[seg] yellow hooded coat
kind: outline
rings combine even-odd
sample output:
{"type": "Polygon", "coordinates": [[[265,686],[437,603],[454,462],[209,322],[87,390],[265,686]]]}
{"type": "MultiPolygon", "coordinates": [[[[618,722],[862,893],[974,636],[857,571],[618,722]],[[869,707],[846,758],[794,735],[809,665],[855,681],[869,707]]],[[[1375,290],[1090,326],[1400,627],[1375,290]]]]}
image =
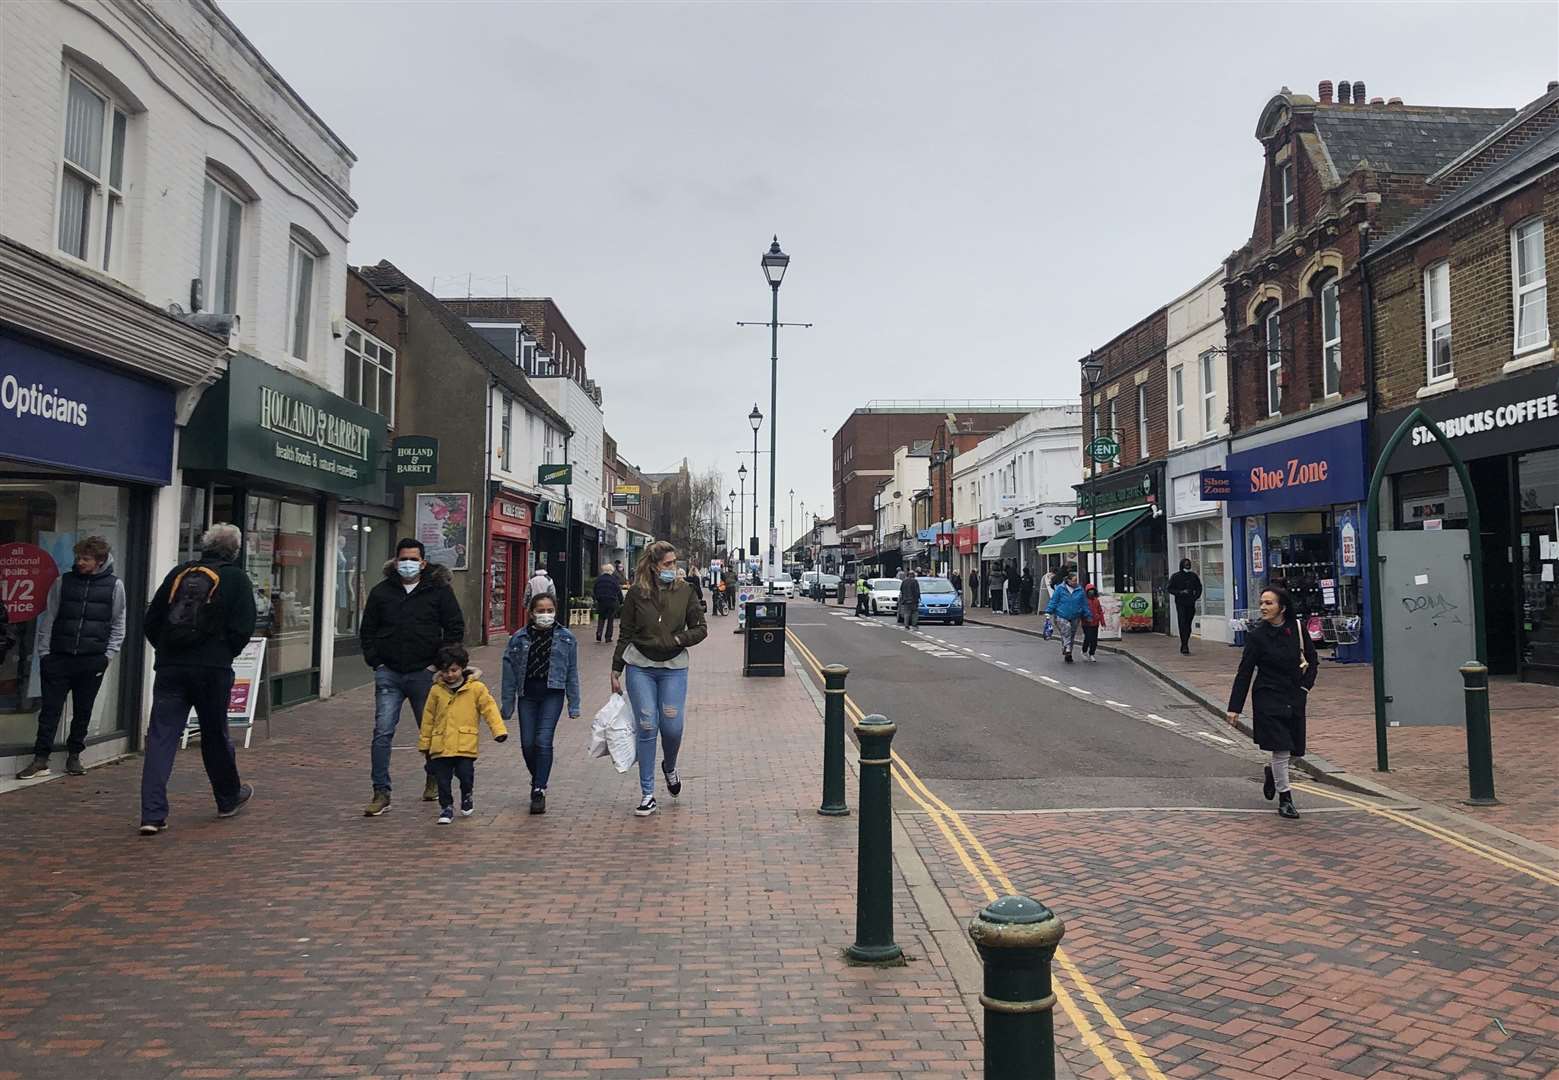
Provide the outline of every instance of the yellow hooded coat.
{"type": "Polygon", "coordinates": [[[466,681],[456,690],[451,690],[439,680],[435,680],[426,702],[419,733],[419,749],[433,757],[463,757],[476,758],[478,754],[478,721],[485,720],[494,738],[506,738],[508,734],[497,703],[485,685],[479,681],[480,670],[468,668],[466,681]]]}

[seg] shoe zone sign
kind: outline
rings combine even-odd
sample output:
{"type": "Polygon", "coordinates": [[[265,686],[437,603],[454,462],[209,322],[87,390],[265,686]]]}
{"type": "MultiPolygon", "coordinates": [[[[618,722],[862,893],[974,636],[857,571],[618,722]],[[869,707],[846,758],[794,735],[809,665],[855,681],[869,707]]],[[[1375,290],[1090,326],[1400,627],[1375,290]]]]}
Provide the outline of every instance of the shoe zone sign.
{"type": "Polygon", "coordinates": [[[174,422],[174,390],[159,384],[114,372],[67,351],[50,348],[9,332],[0,332],[0,456],[100,476],[158,485],[171,483],[174,422]]]}

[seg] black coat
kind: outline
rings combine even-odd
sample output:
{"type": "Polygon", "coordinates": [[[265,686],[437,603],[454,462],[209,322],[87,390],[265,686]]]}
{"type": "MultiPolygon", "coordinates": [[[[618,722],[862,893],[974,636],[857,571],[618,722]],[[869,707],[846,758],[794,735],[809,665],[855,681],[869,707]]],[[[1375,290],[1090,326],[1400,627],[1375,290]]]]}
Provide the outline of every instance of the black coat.
{"type": "Polygon", "coordinates": [[[166,626],[172,585],[183,568],[182,564],[168,573],[149,603],[142,625],[145,638],[156,650],[155,668],[186,666],[214,668],[228,668],[254,635],[257,621],[254,586],[246,572],[233,561],[206,554],[198,562],[219,574],[214,602],[221,610],[215,633],[189,649],[164,648],[160,643],[166,626]]]}
{"type": "Polygon", "coordinates": [[[450,572],[441,565],[428,562],[415,589],[407,593],[392,560],[384,566],[384,579],[370,591],[361,622],[360,637],[365,663],[374,668],[383,665],[396,672],[408,673],[432,666],[441,645],[463,641],[464,621],[459,603],[452,590],[450,572]]]}
{"type": "Polygon", "coordinates": [[[1289,751],[1297,757],[1305,754],[1305,717],[1307,696],[1318,674],[1318,658],[1313,644],[1298,623],[1291,622],[1277,628],[1263,621],[1246,633],[1244,650],[1228,704],[1228,712],[1240,713],[1249,692],[1252,704],[1253,740],[1265,751],[1289,751]],[[1301,655],[1306,665],[1301,670],[1301,655]]]}
{"type": "Polygon", "coordinates": [[[615,610],[621,606],[623,601],[623,590],[621,585],[613,574],[607,573],[601,573],[595,580],[593,588],[593,598],[600,610],[615,610]]]}
{"type": "Polygon", "coordinates": [[[1175,598],[1177,604],[1189,607],[1199,600],[1203,593],[1203,587],[1199,577],[1193,571],[1181,570],[1172,575],[1167,586],[1168,593],[1175,598]]]}

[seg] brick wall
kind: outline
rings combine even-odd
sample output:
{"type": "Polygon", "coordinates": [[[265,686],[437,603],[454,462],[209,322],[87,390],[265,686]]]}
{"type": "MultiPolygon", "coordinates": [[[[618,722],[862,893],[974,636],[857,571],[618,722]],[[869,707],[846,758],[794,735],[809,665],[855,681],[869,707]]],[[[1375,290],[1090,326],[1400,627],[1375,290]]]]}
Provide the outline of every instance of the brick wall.
{"type": "Polygon", "coordinates": [[[1100,430],[1108,428],[1111,400],[1115,403],[1117,430],[1122,452],[1118,461],[1100,466],[1102,472],[1130,467],[1145,459],[1140,451],[1138,386],[1146,387],[1147,458],[1164,457],[1168,448],[1168,410],[1166,356],[1168,332],[1167,307],[1159,309],[1093,352],[1093,358],[1104,365],[1098,390],[1091,393],[1086,377],[1080,375],[1081,397],[1084,406],[1083,437],[1084,446],[1095,436],[1093,413],[1097,408],[1100,430]]]}
{"type": "Polygon", "coordinates": [[[553,355],[554,360],[564,363],[566,351],[572,365],[564,374],[579,381],[587,379],[586,348],[553,299],[545,298],[444,298],[445,305],[463,319],[519,319],[536,338],[539,351],[553,355]]]}

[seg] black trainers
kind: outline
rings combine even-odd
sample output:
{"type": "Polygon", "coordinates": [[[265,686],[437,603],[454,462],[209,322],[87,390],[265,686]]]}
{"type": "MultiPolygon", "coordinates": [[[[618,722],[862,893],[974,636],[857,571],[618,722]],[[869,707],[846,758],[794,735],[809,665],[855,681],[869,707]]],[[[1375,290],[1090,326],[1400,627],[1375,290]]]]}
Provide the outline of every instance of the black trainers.
{"type": "Polygon", "coordinates": [[[75,754],[68,755],[65,767],[67,774],[75,776],[85,775],[86,770],[82,763],[79,755],[75,754]]]}
{"type": "Polygon", "coordinates": [[[143,836],[148,836],[155,835],[167,829],[167,825],[165,821],[160,821],[156,822],[143,822],[139,827],[139,834],[143,836]]]}
{"type": "Polygon", "coordinates": [[[1291,792],[1284,792],[1279,795],[1279,803],[1278,812],[1280,816],[1289,819],[1298,819],[1300,816],[1293,803],[1291,792]]]}
{"type": "Polygon", "coordinates": [[[472,795],[462,795],[460,806],[460,812],[463,817],[470,817],[474,812],[474,801],[472,795]]]}
{"type": "Polygon", "coordinates": [[[238,814],[240,810],[253,796],[254,792],[253,785],[248,783],[242,783],[234,804],[228,808],[219,810],[218,818],[230,818],[238,814]]]}
{"type": "Polygon", "coordinates": [[[682,788],[682,784],[677,770],[663,762],[662,766],[666,781],[669,793],[675,798],[679,796],[682,788]]]}
{"type": "Polygon", "coordinates": [[[658,805],[653,795],[645,795],[634,811],[634,816],[645,817],[653,815],[658,812],[658,805]]]}
{"type": "Polygon", "coordinates": [[[48,758],[35,756],[30,765],[18,772],[17,779],[26,780],[49,775],[51,771],[49,765],[48,758]]]}
{"type": "Polygon", "coordinates": [[[533,815],[546,814],[546,799],[545,792],[539,789],[534,789],[531,791],[529,813],[533,815]]]}
{"type": "Polygon", "coordinates": [[[1264,766],[1263,793],[1266,800],[1271,801],[1276,796],[1275,780],[1271,766],[1264,766]]]}
{"type": "Polygon", "coordinates": [[[439,816],[436,824],[445,825],[451,824],[454,818],[454,808],[450,806],[441,808],[439,816]]]}

